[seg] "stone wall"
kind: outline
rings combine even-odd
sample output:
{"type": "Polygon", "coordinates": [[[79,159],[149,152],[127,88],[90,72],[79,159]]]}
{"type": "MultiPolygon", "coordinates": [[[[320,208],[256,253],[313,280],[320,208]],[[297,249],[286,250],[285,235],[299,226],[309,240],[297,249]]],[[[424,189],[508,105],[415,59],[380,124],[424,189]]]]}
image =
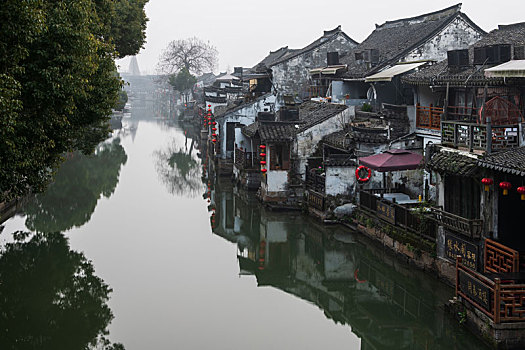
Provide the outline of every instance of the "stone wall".
{"type": "Polygon", "coordinates": [[[412,51],[399,61],[404,62],[415,61],[425,59],[431,59],[439,61],[446,59],[448,50],[465,49],[482,38],[482,34],[473,28],[463,17],[459,16],[430,40],[412,51]]]}
{"type": "Polygon", "coordinates": [[[341,130],[350,120],[350,110],[346,109],[340,113],[302,132],[298,133],[292,150],[294,155],[298,161],[298,168],[295,172],[300,173],[304,181],[306,172],[307,158],[311,156],[315,151],[317,146],[323,137],[337,131],[341,130]]]}
{"type": "Polygon", "coordinates": [[[348,51],[356,46],[341,33],[334,38],[328,40],[316,48],[312,50],[303,53],[288,60],[276,64],[271,67],[273,75],[273,83],[279,93],[283,93],[297,95],[301,97],[305,94],[309,85],[309,70],[314,68],[326,66],[327,62],[327,52],[341,52],[348,51]]]}

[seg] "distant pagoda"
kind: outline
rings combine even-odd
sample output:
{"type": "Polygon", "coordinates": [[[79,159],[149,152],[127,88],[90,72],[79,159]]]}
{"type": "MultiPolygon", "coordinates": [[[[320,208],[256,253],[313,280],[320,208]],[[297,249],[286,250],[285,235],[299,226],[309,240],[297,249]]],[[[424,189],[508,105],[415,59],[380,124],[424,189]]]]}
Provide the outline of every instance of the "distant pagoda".
{"type": "Polygon", "coordinates": [[[130,62],[128,71],[130,75],[135,76],[139,76],[141,75],[137,60],[136,56],[132,56],[130,62]]]}

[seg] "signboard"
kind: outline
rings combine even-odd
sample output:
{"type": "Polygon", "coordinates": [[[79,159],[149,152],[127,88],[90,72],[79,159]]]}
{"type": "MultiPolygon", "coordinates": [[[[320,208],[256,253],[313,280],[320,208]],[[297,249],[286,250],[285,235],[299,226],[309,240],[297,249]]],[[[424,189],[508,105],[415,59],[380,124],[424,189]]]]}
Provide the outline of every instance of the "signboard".
{"type": "Polygon", "coordinates": [[[393,224],[395,224],[395,207],[391,206],[384,202],[378,201],[377,200],[376,208],[377,216],[393,224]]]}
{"type": "Polygon", "coordinates": [[[459,288],[462,293],[470,299],[475,302],[479,305],[483,307],[486,311],[491,312],[492,308],[491,308],[493,297],[491,289],[482,283],[477,279],[473,276],[461,270],[459,272],[459,288]]]}
{"type": "Polygon", "coordinates": [[[445,238],[445,257],[451,260],[455,263],[456,259],[458,255],[462,257],[462,264],[473,270],[477,270],[478,262],[478,247],[471,243],[453,235],[446,233],[445,238]]]}

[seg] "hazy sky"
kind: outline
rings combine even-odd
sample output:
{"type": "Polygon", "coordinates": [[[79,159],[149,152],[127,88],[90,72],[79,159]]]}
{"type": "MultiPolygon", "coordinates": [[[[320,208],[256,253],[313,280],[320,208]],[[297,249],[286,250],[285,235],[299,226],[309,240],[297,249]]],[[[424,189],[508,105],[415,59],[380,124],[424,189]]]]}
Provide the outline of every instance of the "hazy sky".
{"type": "MultiPolygon", "coordinates": [[[[150,0],[145,9],[149,18],[147,33],[147,44],[137,57],[140,69],[144,73],[153,73],[160,54],[170,41],[196,36],[213,44],[219,50],[219,66],[215,73],[237,66],[252,67],[266,56],[270,51],[285,46],[292,48],[301,48],[320,37],[324,30],[329,30],[341,25],[344,32],[360,43],[372,32],[376,24],[381,24],[386,21],[415,16],[445,8],[458,3],[450,0],[365,0],[361,1],[349,0],[314,1],[308,0],[268,0],[260,1],[206,0],[196,1],[150,0]]],[[[507,24],[525,21],[525,0],[463,0],[462,11],[487,32],[496,28],[498,24],[507,24]]],[[[128,71],[129,57],[118,61],[121,70],[128,71]]]]}

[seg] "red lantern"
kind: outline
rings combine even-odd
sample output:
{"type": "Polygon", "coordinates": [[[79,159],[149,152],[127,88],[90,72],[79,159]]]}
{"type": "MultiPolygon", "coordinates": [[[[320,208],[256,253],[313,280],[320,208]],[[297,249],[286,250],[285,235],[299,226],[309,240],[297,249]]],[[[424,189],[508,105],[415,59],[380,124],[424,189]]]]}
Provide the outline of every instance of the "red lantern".
{"type": "Polygon", "coordinates": [[[512,186],[510,182],[504,181],[499,184],[499,185],[502,190],[503,188],[503,195],[508,195],[508,190],[511,189],[512,186]]]}
{"type": "Polygon", "coordinates": [[[260,147],[259,145],[260,149],[264,149],[263,150],[267,147],[264,145],[260,145],[260,147]]]}
{"type": "Polygon", "coordinates": [[[212,128],[212,131],[217,131],[217,128],[213,127],[215,128],[212,128]]]}
{"type": "Polygon", "coordinates": [[[266,161],[263,160],[261,161],[260,162],[261,165],[266,165],[266,161]]]}
{"type": "Polygon", "coordinates": [[[212,141],[214,144],[217,140],[216,139],[212,139],[212,141]]]}
{"type": "Polygon", "coordinates": [[[265,158],[266,157],[266,153],[261,153],[259,154],[261,158],[265,158]]]}
{"type": "Polygon", "coordinates": [[[208,107],[211,108],[211,104],[208,104],[208,107]]]}
{"type": "Polygon", "coordinates": [[[489,192],[489,186],[493,184],[493,179],[489,178],[483,178],[481,181],[484,186],[485,191],[489,192]]]}
{"type": "Polygon", "coordinates": [[[215,125],[218,123],[214,122],[211,124],[215,125]]]}
{"type": "Polygon", "coordinates": [[[263,168],[262,170],[261,168],[261,171],[263,174],[267,172],[267,169],[263,168]]]}
{"type": "Polygon", "coordinates": [[[217,136],[217,134],[213,133],[212,135],[215,139],[217,136]]]}
{"type": "Polygon", "coordinates": [[[517,192],[521,195],[521,200],[525,200],[525,186],[521,186],[517,188],[517,192]]]}

